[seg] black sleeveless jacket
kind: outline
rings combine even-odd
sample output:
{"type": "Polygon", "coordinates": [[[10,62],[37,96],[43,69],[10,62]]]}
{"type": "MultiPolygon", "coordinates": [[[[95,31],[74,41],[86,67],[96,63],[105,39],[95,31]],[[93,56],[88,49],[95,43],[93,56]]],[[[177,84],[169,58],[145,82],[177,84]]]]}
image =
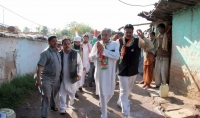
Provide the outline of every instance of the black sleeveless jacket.
{"type": "MultiPolygon", "coordinates": [[[[70,50],[68,58],[68,66],[70,73],[69,71],[71,83],[74,84],[76,81],[77,83],[77,51],[76,51],[72,49],[73,50],[70,50]]],[[[63,52],[64,54],[63,50],[60,51],[61,59],[61,66],[62,64],[61,74],[60,77],[62,82],[63,76],[62,72],[63,70],[63,52]]]]}
{"type": "MultiPolygon", "coordinates": [[[[118,62],[118,70],[119,68],[118,73],[119,71],[118,75],[121,76],[133,76],[139,73],[138,72],[139,58],[141,49],[138,47],[138,43],[139,39],[138,38],[134,38],[134,42],[132,46],[128,47],[126,47],[126,51],[122,61],[120,64],[118,62]]],[[[120,52],[121,54],[121,49],[123,44],[122,39],[119,39],[120,45],[120,52]]]]}

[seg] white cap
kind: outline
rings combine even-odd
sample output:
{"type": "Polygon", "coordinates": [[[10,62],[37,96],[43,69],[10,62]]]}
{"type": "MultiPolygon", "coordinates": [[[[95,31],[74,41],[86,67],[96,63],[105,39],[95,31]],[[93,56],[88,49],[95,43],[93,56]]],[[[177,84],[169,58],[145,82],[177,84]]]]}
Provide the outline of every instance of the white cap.
{"type": "Polygon", "coordinates": [[[76,36],[75,38],[74,36],[74,41],[81,41],[81,37],[80,36],[76,36]]]}

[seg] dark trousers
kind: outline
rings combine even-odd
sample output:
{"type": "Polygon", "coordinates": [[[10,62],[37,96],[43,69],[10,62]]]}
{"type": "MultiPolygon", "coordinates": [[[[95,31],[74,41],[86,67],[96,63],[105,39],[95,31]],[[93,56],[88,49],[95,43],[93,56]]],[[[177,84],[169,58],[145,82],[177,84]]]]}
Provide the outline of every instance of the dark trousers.
{"type": "Polygon", "coordinates": [[[88,75],[88,82],[90,83],[94,82],[94,75],[95,69],[94,62],[90,62],[90,69],[88,75]]]}

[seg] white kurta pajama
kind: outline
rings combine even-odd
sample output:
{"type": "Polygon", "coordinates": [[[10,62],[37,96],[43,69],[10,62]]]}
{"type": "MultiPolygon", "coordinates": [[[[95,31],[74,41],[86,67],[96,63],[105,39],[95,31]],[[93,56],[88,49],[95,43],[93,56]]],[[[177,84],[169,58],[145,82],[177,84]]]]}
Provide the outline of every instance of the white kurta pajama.
{"type": "MultiPolygon", "coordinates": [[[[99,93],[100,99],[100,103],[102,115],[101,117],[103,118],[107,118],[107,104],[114,93],[115,85],[115,66],[116,62],[119,58],[119,50],[118,45],[116,42],[110,41],[102,53],[103,56],[108,57],[108,68],[103,70],[102,68],[101,70],[101,63],[98,61],[99,57],[97,47],[97,43],[94,45],[90,54],[90,57],[93,62],[94,60],[95,66],[95,81],[97,88],[98,88],[97,93],[99,93]]],[[[100,43],[103,43],[101,40],[100,43]]]]}
{"type": "Polygon", "coordinates": [[[88,72],[90,68],[90,64],[89,53],[90,53],[92,48],[91,44],[87,43],[87,44],[82,45],[83,50],[82,55],[83,69],[85,67],[86,68],[86,72],[82,71],[81,80],[77,83],[79,83],[79,87],[82,87],[84,84],[85,80],[85,76],[87,72],[88,72]]]}
{"type": "MultiPolygon", "coordinates": [[[[66,101],[68,101],[67,99],[67,95],[69,95],[70,102],[71,106],[74,102],[75,95],[77,88],[77,82],[73,84],[71,83],[70,78],[69,70],[70,68],[68,66],[68,55],[69,54],[65,53],[63,55],[63,77],[60,89],[60,109],[62,110],[66,110],[67,104],[66,106],[66,101]]],[[[77,75],[81,76],[83,68],[82,63],[82,61],[80,56],[77,52],[77,75]]]]}

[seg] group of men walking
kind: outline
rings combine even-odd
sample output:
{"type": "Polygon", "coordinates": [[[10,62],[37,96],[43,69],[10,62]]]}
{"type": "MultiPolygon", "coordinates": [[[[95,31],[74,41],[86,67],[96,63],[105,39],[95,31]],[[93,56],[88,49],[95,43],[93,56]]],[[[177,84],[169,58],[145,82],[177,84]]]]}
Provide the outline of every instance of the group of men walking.
{"type": "MultiPolygon", "coordinates": [[[[42,112],[41,116],[44,118],[48,117],[49,107],[56,112],[59,108],[56,106],[55,99],[59,90],[60,102],[60,113],[65,115],[67,106],[67,94],[69,97],[70,105],[73,105],[76,92],[78,90],[82,91],[82,87],[84,86],[85,76],[88,71],[89,73],[89,79],[93,76],[95,80],[96,90],[96,95],[99,95],[99,104],[101,112],[101,118],[107,118],[107,105],[109,101],[113,96],[116,83],[116,68],[117,66],[119,80],[120,92],[118,101],[116,101],[117,105],[122,108],[122,113],[124,118],[128,118],[130,115],[130,104],[128,98],[130,94],[134,84],[135,79],[138,73],[139,58],[142,50],[146,54],[144,62],[144,79],[145,83],[144,87],[149,88],[152,80],[153,71],[154,67],[154,63],[158,64],[157,70],[159,70],[157,74],[157,79],[155,76],[156,85],[160,86],[161,83],[166,84],[167,78],[166,70],[169,58],[167,57],[169,53],[169,46],[168,39],[165,32],[165,27],[163,23],[157,28],[164,31],[159,33],[158,41],[154,36],[154,40],[151,35],[155,35],[155,33],[150,33],[150,39],[145,38],[141,30],[137,30],[138,38],[133,37],[133,33],[134,29],[131,24],[127,24],[124,28],[124,37],[120,38],[115,41],[111,41],[111,30],[106,28],[101,31],[101,35],[98,36],[97,42],[92,45],[88,43],[89,35],[83,35],[83,43],[80,45],[81,37],[74,37],[74,43],[72,44],[70,39],[68,38],[63,39],[62,42],[63,49],[60,51],[58,51],[57,46],[57,38],[54,36],[50,36],[48,39],[49,47],[42,52],[38,64],[37,77],[36,86],[41,86],[42,90],[42,112]],[[154,55],[158,53],[157,57],[154,55]],[[161,54],[165,55],[163,58],[161,54]],[[155,56],[156,57],[156,63],[155,61],[155,56]]],[[[91,79],[89,82],[89,86],[93,86],[91,84],[93,80],[91,79]]]]}

